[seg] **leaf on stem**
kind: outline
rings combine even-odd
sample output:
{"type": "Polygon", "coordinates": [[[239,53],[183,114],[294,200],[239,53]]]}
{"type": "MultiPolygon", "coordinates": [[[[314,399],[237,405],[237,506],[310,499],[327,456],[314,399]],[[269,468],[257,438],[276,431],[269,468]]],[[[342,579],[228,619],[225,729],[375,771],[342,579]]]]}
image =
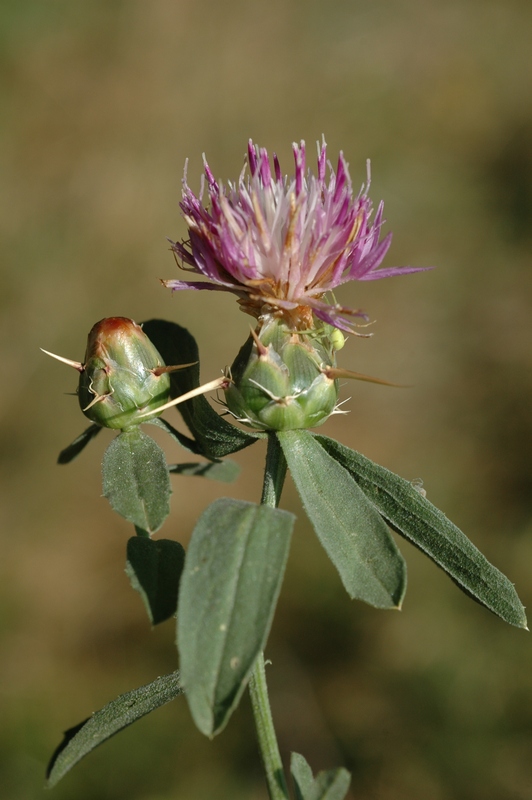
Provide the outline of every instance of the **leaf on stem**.
{"type": "Polygon", "coordinates": [[[81,453],[86,446],[102,429],[101,425],[93,424],[86,429],[68,446],[59,453],[57,464],[65,464],[69,463],[81,453]]]}
{"type": "Polygon", "coordinates": [[[406,565],[385,523],[373,504],[365,495],[346,469],[327,453],[310,432],[304,430],[283,431],[277,434],[293,478],[308,516],[325,550],[336,568],[349,595],[380,608],[400,608],[406,587],[406,565]]]}
{"type": "Polygon", "coordinates": [[[245,687],[256,659],[266,642],[283,578],[294,520],[294,515],[276,508],[225,498],[216,501],[203,513],[194,530],[187,554],[180,588],[178,636],[182,681],[194,721],[201,732],[212,737],[222,729],[236,706],[245,687]]]}
{"type": "Polygon", "coordinates": [[[127,546],[127,553],[126,572],[134,590],[139,591],[152,625],[156,625],[176,614],[179,583],[184,565],[185,551],[181,544],[174,540],[162,539],[153,540],[145,537],[136,536],[129,539],[127,546]]]}
{"type": "MultiPolygon", "coordinates": [[[[263,435],[244,432],[222,418],[210,405],[204,396],[198,396],[182,404],[177,407],[197,443],[197,452],[208,458],[216,459],[231,454],[252,444],[263,435]]],[[[149,320],[143,324],[143,330],[159,351],[167,365],[175,365],[196,362],[186,369],[171,373],[171,397],[175,398],[200,386],[199,356],[197,345],[193,336],[184,328],[174,323],[162,320],[149,320]]]]}
{"type": "Polygon", "coordinates": [[[345,768],[337,768],[320,772],[314,780],[311,768],[303,756],[292,752],[290,766],[295,788],[296,800],[344,800],[350,785],[351,775],[345,768]]]}
{"type": "Polygon", "coordinates": [[[171,474],[179,474],[187,476],[200,476],[212,480],[228,483],[234,482],[240,473],[240,467],[236,462],[226,459],[224,461],[214,462],[190,463],[175,464],[168,467],[171,474]]]}
{"type": "Polygon", "coordinates": [[[149,424],[158,427],[167,433],[186,450],[197,455],[203,455],[203,449],[197,442],[176,429],[162,417],[155,417],[146,420],[144,424],[149,424]]]}
{"type": "Polygon", "coordinates": [[[524,609],[512,583],[488,561],[459,528],[431,503],[409,482],[371,461],[359,453],[350,449],[327,437],[315,434],[316,441],[339,463],[352,474],[359,486],[375,505],[391,527],[415,545],[445,571],[464,592],[507,622],[518,627],[526,628],[526,618],[524,609]]]}
{"type": "Polygon", "coordinates": [[[147,436],[138,427],[121,433],[111,442],[104,455],[102,466],[103,493],[108,499],[114,510],[137,527],[151,534],[160,528],[170,511],[169,499],[171,492],[170,480],[164,453],[151,437],[147,436]]]}
{"type": "Polygon", "coordinates": [[[177,697],[182,691],[178,672],[174,672],[158,678],[149,684],[121,695],[78,725],[65,732],[64,739],[53,754],[47,769],[47,784],[51,789],[77,763],[95,748],[114,735],[137,720],[177,697]]]}

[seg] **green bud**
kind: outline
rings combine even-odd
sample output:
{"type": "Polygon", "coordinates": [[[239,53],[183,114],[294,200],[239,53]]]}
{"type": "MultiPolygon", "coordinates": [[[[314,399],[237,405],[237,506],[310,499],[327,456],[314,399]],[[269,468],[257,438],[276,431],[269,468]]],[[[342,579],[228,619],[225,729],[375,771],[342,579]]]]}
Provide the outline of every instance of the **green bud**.
{"type": "Polygon", "coordinates": [[[97,323],[89,333],[85,360],[80,370],[79,391],[79,400],[82,411],[90,419],[101,426],[117,429],[128,429],[144,421],[141,416],[165,404],[170,397],[170,377],[160,354],[138,324],[127,318],[114,317],[104,319],[97,323]]]}
{"type": "Polygon", "coordinates": [[[335,351],[337,344],[330,326],[307,332],[291,331],[281,320],[270,320],[264,324],[258,333],[253,333],[242,348],[231,368],[231,384],[224,390],[228,408],[240,421],[254,428],[276,430],[288,430],[314,427],[323,423],[333,412],[338,398],[338,381],[328,375],[330,369],[335,367],[335,351]]]}

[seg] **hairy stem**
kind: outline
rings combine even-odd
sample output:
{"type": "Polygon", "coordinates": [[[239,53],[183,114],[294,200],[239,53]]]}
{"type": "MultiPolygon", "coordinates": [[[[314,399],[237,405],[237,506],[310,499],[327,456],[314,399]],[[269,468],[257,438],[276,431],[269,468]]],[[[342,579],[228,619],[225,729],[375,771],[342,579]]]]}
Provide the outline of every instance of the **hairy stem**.
{"type": "MultiPolygon", "coordinates": [[[[261,652],[255,664],[249,685],[251,700],[259,746],[265,770],[267,783],[271,800],[288,800],[289,795],[278,745],[269,702],[266,678],[264,656],[261,652]]],[[[269,433],[263,490],[261,504],[277,507],[280,499],[286,473],[286,461],[275,433],[269,433]]]]}

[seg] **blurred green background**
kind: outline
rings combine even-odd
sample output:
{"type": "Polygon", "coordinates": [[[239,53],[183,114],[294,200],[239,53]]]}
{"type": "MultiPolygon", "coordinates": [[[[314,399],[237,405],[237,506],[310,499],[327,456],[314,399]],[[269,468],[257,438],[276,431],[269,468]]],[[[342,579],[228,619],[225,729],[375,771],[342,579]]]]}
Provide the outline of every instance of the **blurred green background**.
{"type": "MultiPolygon", "coordinates": [[[[105,433],[70,467],[55,466],[56,454],[86,426],[73,397],[75,374],[39,353],[39,346],[78,360],[83,357],[87,332],[95,321],[109,315],[170,318],[191,329],[201,348],[204,380],[216,378],[247,336],[249,322],[229,296],[206,293],[169,295],[156,280],[177,275],[165,238],[185,235],[178,207],[184,158],[190,157],[189,184],[198,189],[202,151],[222,180],[238,176],[249,137],[279,154],[284,172],[292,171],[291,141],[305,138],[313,161],[313,143],[325,133],[333,161],[343,148],[356,187],[365,179],[365,158],[372,159],[374,201],[383,198],[394,243],[385,264],[439,265],[432,273],[344,287],[340,301],[365,308],[376,321],[372,340],[351,339],[341,354],[342,366],[413,386],[402,390],[357,383],[343,389],[351,414],[329,421],[321,430],[409,479],[422,478],[430,500],[438,504],[513,581],[526,605],[532,600],[532,341],[532,67],[530,45],[532,6],[528,0],[372,0],[246,2],[5,0],[0,7],[2,213],[0,219],[3,246],[1,440],[2,543],[0,605],[0,796],[5,800],[43,798],[44,767],[62,732],[119,694],[176,668],[173,623],[152,630],[123,570],[129,528],[102,499],[99,470],[105,433]]],[[[352,800],[515,800],[532,796],[532,639],[471,602],[439,571],[407,544],[400,545],[409,563],[410,588],[401,614],[378,611],[349,600],[303,518],[293,486],[288,483],[283,504],[299,515],[289,567],[267,653],[273,705],[283,752],[302,751],[316,769],[343,763],[353,772],[352,800]]],[[[176,701],[133,726],[86,759],[48,796],[63,800],[259,800],[266,798],[246,699],[223,734],[211,743],[196,733],[184,702],[176,701]]],[[[175,478],[172,516],[161,534],[186,542],[201,510],[222,493],[257,501],[264,450],[261,443],[237,456],[245,471],[230,488],[194,478],[175,478]]],[[[169,460],[183,460],[184,453],[168,449],[169,460]]]]}

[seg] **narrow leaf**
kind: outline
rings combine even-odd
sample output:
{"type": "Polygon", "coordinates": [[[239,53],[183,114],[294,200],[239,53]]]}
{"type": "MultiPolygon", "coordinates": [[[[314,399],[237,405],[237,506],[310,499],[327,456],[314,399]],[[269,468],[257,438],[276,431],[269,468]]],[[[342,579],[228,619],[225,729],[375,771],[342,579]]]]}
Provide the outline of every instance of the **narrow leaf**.
{"type": "Polygon", "coordinates": [[[351,777],[350,773],[344,768],[337,768],[325,771],[319,773],[315,781],[313,789],[307,800],[344,800],[349,788],[351,777]]]}
{"type": "MultiPolygon", "coordinates": [[[[242,449],[254,443],[262,434],[252,434],[241,430],[225,420],[212,408],[204,396],[198,396],[182,404],[177,407],[197,443],[198,452],[208,458],[220,458],[242,449]]],[[[197,345],[193,336],[184,328],[174,323],[162,320],[149,320],[143,324],[143,330],[158,349],[167,365],[174,365],[197,362],[189,368],[171,373],[171,396],[175,398],[200,386],[199,358],[197,345]]]]}
{"type": "Polygon", "coordinates": [[[65,738],[53,755],[47,770],[47,784],[51,789],[77,763],[100,744],[145,715],[174,699],[182,692],[178,671],[158,678],[151,683],[120,696],[92,715],[89,719],[65,732],[65,738]]]}
{"type": "Polygon", "coordinates": [[[173,616],[176,612],[179,583],[184,564],[185,554],[184,548],[176,541],[165,539],[154,540],[137,536],[129,540],[127,546],[127,555],[126,572],[134,589],[139,592],[153,626],[173,616]]]}
{"type": "Polygon", "coordinates": [[[314,782],[313,774],[311,768],[305,758],[300,754],[293,752],[291,755],[290,766],[290,770],[294,783],[296,800],[306,800],[312,790],[314,782]]]}
{"type": "Polygon", "coordinates": [[[293,777],[295,786],[296,800],[344,800],[350,785],[351,777],[350,773],[344,768],[337,768],[320,772],[314,780],[310,767],[302,755],[292,752],[291,759],[291,773],[293,777]]]}
{"type": "Polygon", "coordinates": [[[100,425],[93,424],[85,430],[68,446],[59,453],[57,464],[65,464],[70,463],[73,459],[79,455],[86,446],[102,429],[100,425]]]}
{"type": "Polygon", "coordinates": [[[387,527],[374,505],[369,501],[348,472],[327,453],[310,432],[304,430],[282,431],[277,434],[293,478],[308,516],[325,550],[336,568],[349,595],[380,608],[400,607],[406,587],[406,565],[387,527]]]}
{"type": "Polygon", "coordinates": [[[525,612],[513,585],[504,575],[487,560],[459,528],[431,503],[409,482],[371,461],[362,455],[324,436],[315,436],[316,440],[344,467],[349,470],[363,491],[377,507],[390,526],[419,548],[450,576],[464,592],[507,622],[518,627],[527,628],[525,612]]]}
{"type": "Polygon", "coordinates": [[[266,643],[284,573],[294,519],[293,515],[275,508],[222,498],[207,508],[195,527],[186,557],[179,598],[178,644],[181,658],[181,674],[192,715],[197,726],[206,735],[213,736],[223,728],[241,696],[257,656],[266,643]]]}
{"type": "Polygon", "coordinates": [[[240,472],[240,466],[235,462],[227,459],[219,462],[185,463],[170,465],[168,470],[172,474],[179,474],[187,476],[200,476],[212,480],[228,483],[235,481],[240,472]]]}
{"type": "Polygon", "coordinates": [[[120,433],[112,442],[105,452],[102,465],[103,493],[108,499],[115,511],[138,527],[150,533],[154,532],[160,528],[169,513],[170,481],[164,453],[154,440],[138,428],[120,433]]]}

